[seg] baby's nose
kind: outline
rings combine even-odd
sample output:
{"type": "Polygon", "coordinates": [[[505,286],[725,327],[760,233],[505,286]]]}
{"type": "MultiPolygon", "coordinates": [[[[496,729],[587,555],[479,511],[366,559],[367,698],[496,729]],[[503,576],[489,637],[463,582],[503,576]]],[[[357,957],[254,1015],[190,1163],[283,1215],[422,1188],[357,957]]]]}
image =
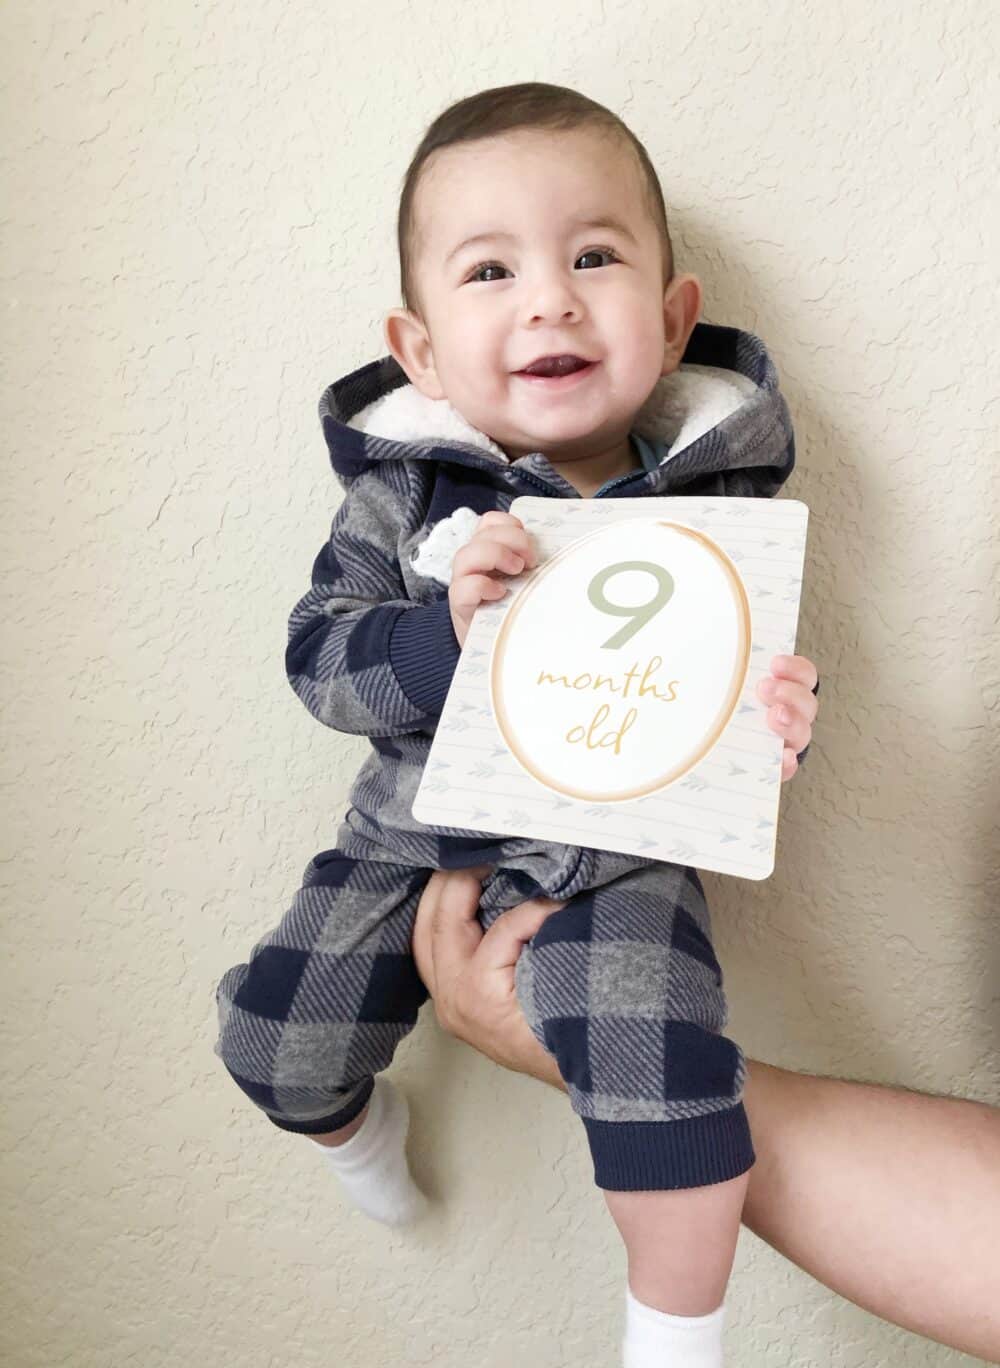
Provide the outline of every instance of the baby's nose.
{"type": "Polygon", "coordinates": [[[539,284],[532,292],[528,302],[528,311],[531,321],[535,322],[572,320],[580,316],[580,303],[575,291],[570,288],[567,282],[557,279],[539,284]]]}

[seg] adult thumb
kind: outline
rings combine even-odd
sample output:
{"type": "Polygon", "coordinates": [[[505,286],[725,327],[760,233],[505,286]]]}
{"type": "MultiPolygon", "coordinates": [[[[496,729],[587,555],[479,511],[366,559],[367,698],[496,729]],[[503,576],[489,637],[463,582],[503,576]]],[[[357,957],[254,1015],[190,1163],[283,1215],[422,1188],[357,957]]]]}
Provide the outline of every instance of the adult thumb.
{"type": "Polygon", "coordinates": [[[512,968],[519,957],[524,946],[535,934],[550,914],[565,906],[565,902],[541,897],[531,899],[501,913],[484,935],[476,955],[485,968],[498,970],[512,968]]]}

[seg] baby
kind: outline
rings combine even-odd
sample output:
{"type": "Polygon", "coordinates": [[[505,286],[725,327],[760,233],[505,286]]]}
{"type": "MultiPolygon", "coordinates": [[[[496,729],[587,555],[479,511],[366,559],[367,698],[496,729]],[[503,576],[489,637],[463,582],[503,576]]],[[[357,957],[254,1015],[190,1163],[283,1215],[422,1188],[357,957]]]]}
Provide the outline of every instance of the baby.
{"type": "MultiPolygon", "coordinates": [[[[385,318],[386,355],[329,386],[319,408],[332,464],[347,491],[312,570],[312,588],[292,610],[285,664],[293,689],[321,723],[372,740],[333,848],[314,856],[284,918],[219,984],[220,1056],[237,1083],[277,1126],[315,1140],[352,1200],[373,1218],[395,1225],[415,1218],[426,1205],[406,1166],[407,1102],[382,1075],[427,997],[410,952],[415,910],[432,870],[490,865],[479,914],[485,927],[514,904],[541,894],[564,901],[526,946],[517,964],[517,998],[536,1037],[554,1055],[592,1152],[595,1177],[627,1248],[625,1365],[720,1365],[724,1303],[754,1151],[742,1099],[745,1056],[722,1032],[728,1014],[701,884],[695,870],[622,853],[422,824],[410,812],[432,737],[476,606],[507,594],[504,579],[536,564],[537,552],[524,526],[506,510],[519,494],[567,499],[691,495],[772,496],[793,470],[793,433],[772,362],[756,336],[698,322],[702,299],[697,279],[675,273],[661,188],[643,146],[611,111],[566,88],[528,83],[484,92],[448,108],[429,128],[405,176],[398,221],[403,305],[385,318]]],[[[783,779],[793,773],[816,713],[816,669],[803,657],[777,657],[759,695],[775,704],[768,721],[786,739],[783,779]]]]}

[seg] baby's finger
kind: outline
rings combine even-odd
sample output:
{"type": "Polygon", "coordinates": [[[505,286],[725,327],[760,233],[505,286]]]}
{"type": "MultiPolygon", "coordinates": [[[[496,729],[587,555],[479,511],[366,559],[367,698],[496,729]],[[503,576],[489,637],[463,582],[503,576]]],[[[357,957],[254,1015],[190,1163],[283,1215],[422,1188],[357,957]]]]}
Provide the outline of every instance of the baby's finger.
{"type": "Polygon", "coordinates": [[[476,532],[466,545],[473,545],[483,542],[497,542],[506,545],[533,564],[537,561],[537,552],[534,540],[531,534],[520,526],[490,526],[476,532]]]}
{"type": "Polygon", "coordinates": [[[454,557],[452,567],[453,577],[472,573],[496,571],[516,576],[525,568],[527,561],[527,548],[512,546],[507,540],[492,536],[474,538],[459,550],[454,557]]]}
{"type": "Polygon", "coordinates": [[[803,684],[796,684],[794,680],[776,679],[770,673],[756,684],[756,696],[766,703],[783,703],[803,715],[807,722],[815,722],[819,708],[819,697],[803,684]]]}
{"type": "Polygon", "coordinates": [[[790,680],[803,685],[809,693],[814,689],[818,680],[818,673],[815,665],[808,658],[798,655],[776,655],[771,662],[771,673],[778,678],[790,680]]]}
{"type": "Polygon", "coordinates": [[[491,510],[481,515],[476,527],[477,532],[485,526],[499,525],[497,526],[512,525],[522,529],[524,525],[523,522],[510,513],[495,510],[491,510]]]}
{"type": "Polygon", "coordinates": [[[759,681],[757,689],[758,697],[768,704],[775,705],[786,705],[803,716],[811,724],[816,718],[819,706],[818,697],[802,684],[769,676],[759,681]]]}
{"type": "Polygon", "coordinates": [[[778,734],[784,738],[787,744],[793,746],[796,753],[800,753],[811,740],[811,726],[802,715],[784,705],[776,705],[768,710],[768,725],[778,734]]]}
{"type": "Polygon", "coordinates": [[[473,608],[485,601],[491,602],[500,600],[508,594],[508,588],[504,581],[488,575],[478,574],[471,574],[453,578],[449,591],[449,602],[454,609],[473,608]]]}

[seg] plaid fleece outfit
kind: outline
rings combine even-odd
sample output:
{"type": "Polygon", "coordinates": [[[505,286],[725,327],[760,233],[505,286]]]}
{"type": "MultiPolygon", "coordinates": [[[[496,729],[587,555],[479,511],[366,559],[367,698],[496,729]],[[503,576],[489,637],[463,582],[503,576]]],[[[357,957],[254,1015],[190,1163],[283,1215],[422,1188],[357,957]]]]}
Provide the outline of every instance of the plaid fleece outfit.
{"type": "MultiPolygon", "coordinates": [[[[620,1190],[696,1187],[733,1178],[752,1166],[754,1154],[742,1096],[746,1070],[743,1052],[721,1033],[728,1014],[703,891],[695,870],[627,854],[427,825],[413,818],[411,807],[460,651],[451,622],[446,587],[413,565],[431,529],[460,509],[505,511],[519,494],[577,499],[578,492],[538,452],[510,461],[443,401],[434,401],[432,431],[402,439],[382,435],[373,415],[388,402],[416,395],[396,361],[387,356],[348,375],[325,390],[319,410],[332,465],[347,491],[312,570],[312,588],[292,610],[285,664],[291,685],[314,717],[337,730],[370,737],[373,749],[356,779],[334,848],[314,856],[283,920],[219,984],[220,1055],[235,1081],[278,1127],[306,1134],[334,1131],[359,1113],[427,997],[411,954],[411,935],[419,898],[433,870],[495,865],[483,889],[480,918],[485,928],[505,909],[538,894],[567,901],[549,916],[517,961],[514,985],[535,1036],[555,1057],[590,1143],[598,1187],[620,1190]]],[[[692,333],[681,370],[694,382],[726,377],[741,393],[726,417],[688,441],[678,429],[675,376],[665,377],[637,417],[634,432],[655,441],[674,434],[671,452],[658,465],[611,480],[594,497],[689,495],[772,496],[794,468],[794,439],[772,362],[758,337],[701,322],[692,333]]]]}

